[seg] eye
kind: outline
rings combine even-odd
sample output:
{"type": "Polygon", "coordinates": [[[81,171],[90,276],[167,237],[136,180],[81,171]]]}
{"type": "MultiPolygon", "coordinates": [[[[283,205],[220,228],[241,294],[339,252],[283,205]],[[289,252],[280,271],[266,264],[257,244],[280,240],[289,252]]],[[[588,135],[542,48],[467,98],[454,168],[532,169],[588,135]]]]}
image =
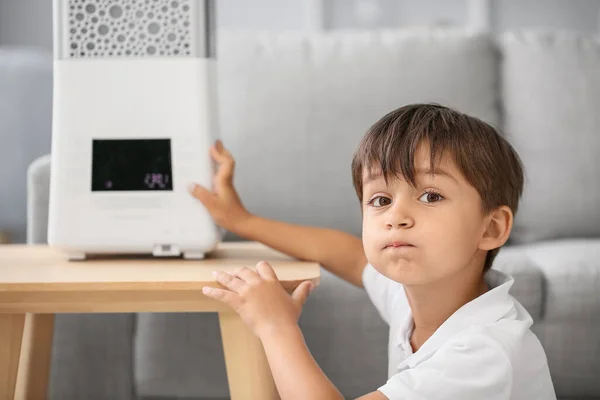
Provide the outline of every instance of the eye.
{"type": "Polygon", "coordinates": [[[391,204],[391,199],[388,198],[383,196],[377,196],[369,201],[368,205],[371,205],[375,207],[382,207],[391,204]]]}
{"type": "Polygon", "coordinates": [[[444,199],[440,194],[434,191],[428,191],[423,194],[419,200],[428,203],[433,203],[438,202],[444,199]]]}

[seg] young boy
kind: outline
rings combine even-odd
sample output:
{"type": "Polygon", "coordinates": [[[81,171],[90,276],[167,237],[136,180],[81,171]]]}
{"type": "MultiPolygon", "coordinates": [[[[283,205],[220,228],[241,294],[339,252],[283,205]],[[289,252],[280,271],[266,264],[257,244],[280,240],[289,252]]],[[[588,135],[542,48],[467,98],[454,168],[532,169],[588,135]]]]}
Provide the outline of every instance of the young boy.
{"type": "MultiPolygon", "coordinates": [[[[192,192],[207,208],[217,224],[245,238],[258,241],[296,258],[317,261],[325,268],[357,286],[364,286],[379,312],[390,326],[389,353],[389,380],[377,390],[360,398],[365,400],[400,399],[508,399],[513,400],[556,399],[543,347],[530,329],[532,318],[508,292],[514,280],[510,277],[490,268],[494,258],[509,236],[523,185],[523,174],[520,159],[508,142],[486,123],[440,105],[414,104],[392,111],[372,126],[359,145],[352,162],[352,176],[363,214],[362,240],[336,230],[292,225],[251,215],[243,206],[233,186],[234,160],[219,141],[210,151],[220,166],[214,182],[215,193],[194,184],[192,192]]],[[[215,276],[224,289],[204,288],[204,294],[232,306],[262,341],[281,399],[343,399],[341,395],[319,368],[306,347],[297,322],[302,306],[312,287],[310,282],[302,283],[290,297],[282,288],[269,264],[261,261],[255,269],[241,268],[232,274],[220,273],[215,276]]]]}

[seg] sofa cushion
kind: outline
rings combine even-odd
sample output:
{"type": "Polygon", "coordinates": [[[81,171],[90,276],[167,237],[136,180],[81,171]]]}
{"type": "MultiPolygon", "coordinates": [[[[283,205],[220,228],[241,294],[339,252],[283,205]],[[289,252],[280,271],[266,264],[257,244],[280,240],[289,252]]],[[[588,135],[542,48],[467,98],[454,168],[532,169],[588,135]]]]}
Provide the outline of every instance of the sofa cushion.
{"type": "Polygon", "coordinates": [[[526,174],[526,185],[519,212],[516,217],[511,242],[523,243],[555,238],[582,237],[600,237],[600,187],[597,183],[600,172],[600,159],[596,156],[600,150],[600,41],[597,37],[575,33],[507,33],[500,39],[504,58],[502,69],[503,83],[503,108],[505,112],[504,130],[523,160],[526,174]]]}
{"type": "Polygon", "coordinates": [[[236,185],[245,204],[253,212],[265,217],[297,223],[335,228],[359,235],[361,231],[360,207],[352,185],[350,166],[353,153],[360,139],[372,124],[392,109],[414,102],[436,102],[452,106],[495,124],[499,123],[497,78],[499,70],[494,43],[489,37],[455,31],[407,31],[350,32],[309,35],[293,32],[274,34],[221,34],[219,53],[219,79],[221,136],[237,161],[236,185]]]}
{"type": "Polygon", "coordinates": [[[543,304],[544,296],[544,281],[542,272],[521,247],[513,246],[508,246],[501,249],[494,261],[492,268],[499,270],[513,277],[514,281],[509,293],[518,301],[520,302],[536,322],[542,319],[543,304]]]}
{"type": "Polygon", "coordinates": [[[135,398],[133,391],[133,332],[135,319],[133,314],[119,313],[121,314],[65,314],[56,316],[48,394],[49,399],[65,400],[72,399],[98,399],[131,400],[135,398]]]}
{"type": "Polygon", "coordinates": [[[596,378],[600,372],[600,239],[566,239],[511,247],[512,252],[523,253],[543,274],[543,318],[535,323],[532,328],[540,340],[546,352],[555,387],[559,398],[594,398],[600,395],[600,381],[596,378]]]}
{"type": "Polygon", "coordinates": [[[594,323],[598,326],[600,338],[600,239],[564,239],[566,240],[547,241],[526,246],[519,246],[542,272],[544,281],[544,303],[543,318],[547,321],[570,323],[594,323]]]}

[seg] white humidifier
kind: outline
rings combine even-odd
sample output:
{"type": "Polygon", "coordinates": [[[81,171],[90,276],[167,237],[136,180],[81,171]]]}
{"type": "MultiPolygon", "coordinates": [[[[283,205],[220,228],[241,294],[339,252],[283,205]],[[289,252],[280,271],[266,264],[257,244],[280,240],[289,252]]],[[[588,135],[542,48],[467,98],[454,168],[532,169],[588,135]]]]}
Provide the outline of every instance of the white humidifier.
{"type": "Polygon", "coordinates": [[[215,85],[215,34],[214,3],[210,0],[54,0],[54,89],[48,241],[50,245],[63,251],[72,259],[83,259],[92,254],[152,254],[156,256],[183,256],[187,258],[202,258],[219,243],[223,232],[214,223],[209,213],[187,190],[189,183],[196,182],[211,188],[214,166],[208,152],[218,133],[215,85]]]}

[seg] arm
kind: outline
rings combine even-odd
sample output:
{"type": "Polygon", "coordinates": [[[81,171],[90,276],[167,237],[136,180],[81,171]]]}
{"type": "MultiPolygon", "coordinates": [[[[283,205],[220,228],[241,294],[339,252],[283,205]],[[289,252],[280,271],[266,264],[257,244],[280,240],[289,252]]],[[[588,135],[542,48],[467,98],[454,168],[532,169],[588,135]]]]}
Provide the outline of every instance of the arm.
{"type": "MultiPolygon", "coordinates": [[[[343,400],[343,396],[322,371],[308,350],[301,331],[297,323],[303,305],[313,287],[311,282],[303,282],[294,291],[291,296],[286,293],[271,266],[265,262],[259,262],[256,267],[256,271],[243,267],[232,274],[222,272],[216,273],[216,279],[225,289],[207,287],[203,288],[203,293],[209,297],[225,303],[235,310],[254,333],[261,341],[277,388],[282,400],[310,399],[321,400],[343,400]]],[[[375,392],[363,397],[364,400],[388,400],[379,392],[375,392]]]]}
{"type": "Polygon", "coordinates": [[[362,272],[367,263],[361,240],[354,236],[337,230],[296,225],[263,218],[251,214],[244,207],[233,185],[233,180],[235,161],[229,152],[219,143],[210,148],[211,157],[220,165],[214,179],[214,192],[199,185],[193,185],[191,192],[207,209],[216,223],[222,227],[246,239],[260,242],[287,255],[303,260],[316,261],[329,271],[343,279],[357,286],[362,288],[362,272]]]}
{"type": "Polygon", "coordinates": [[[306,346],[299,327],[296,325],[274,330],[262,335],[261,340],[276,385],[281,398],[287,400],[303,399],[326,400],[343,400],[344,398],[319,367],[306,346]]]}
{"type": "Polygon", "coordinates": [[[367,263],[362,244],[360,239],[347,233],[331,229],[295,225],[251,215],[236,233],[250,240],[258,241],[283,253],[302,260],[308,260],[317,262],[332,273],[358,287],[362,287],[362,273],[367,263]]]}
{"type": "MultiPolygon", "coordinates": [[[[280,397],[285,400],[304,399],[327,400],[344,400],[343,396],[322,371],[310,353],[305,344],[300,328],[296,325],[283,329],[274,330],[262,336],[261,339],[280,397]]],[[[359,398],[358,400],[388,400],[388,398],[379,391],[375,391],[359,398]]]]}

